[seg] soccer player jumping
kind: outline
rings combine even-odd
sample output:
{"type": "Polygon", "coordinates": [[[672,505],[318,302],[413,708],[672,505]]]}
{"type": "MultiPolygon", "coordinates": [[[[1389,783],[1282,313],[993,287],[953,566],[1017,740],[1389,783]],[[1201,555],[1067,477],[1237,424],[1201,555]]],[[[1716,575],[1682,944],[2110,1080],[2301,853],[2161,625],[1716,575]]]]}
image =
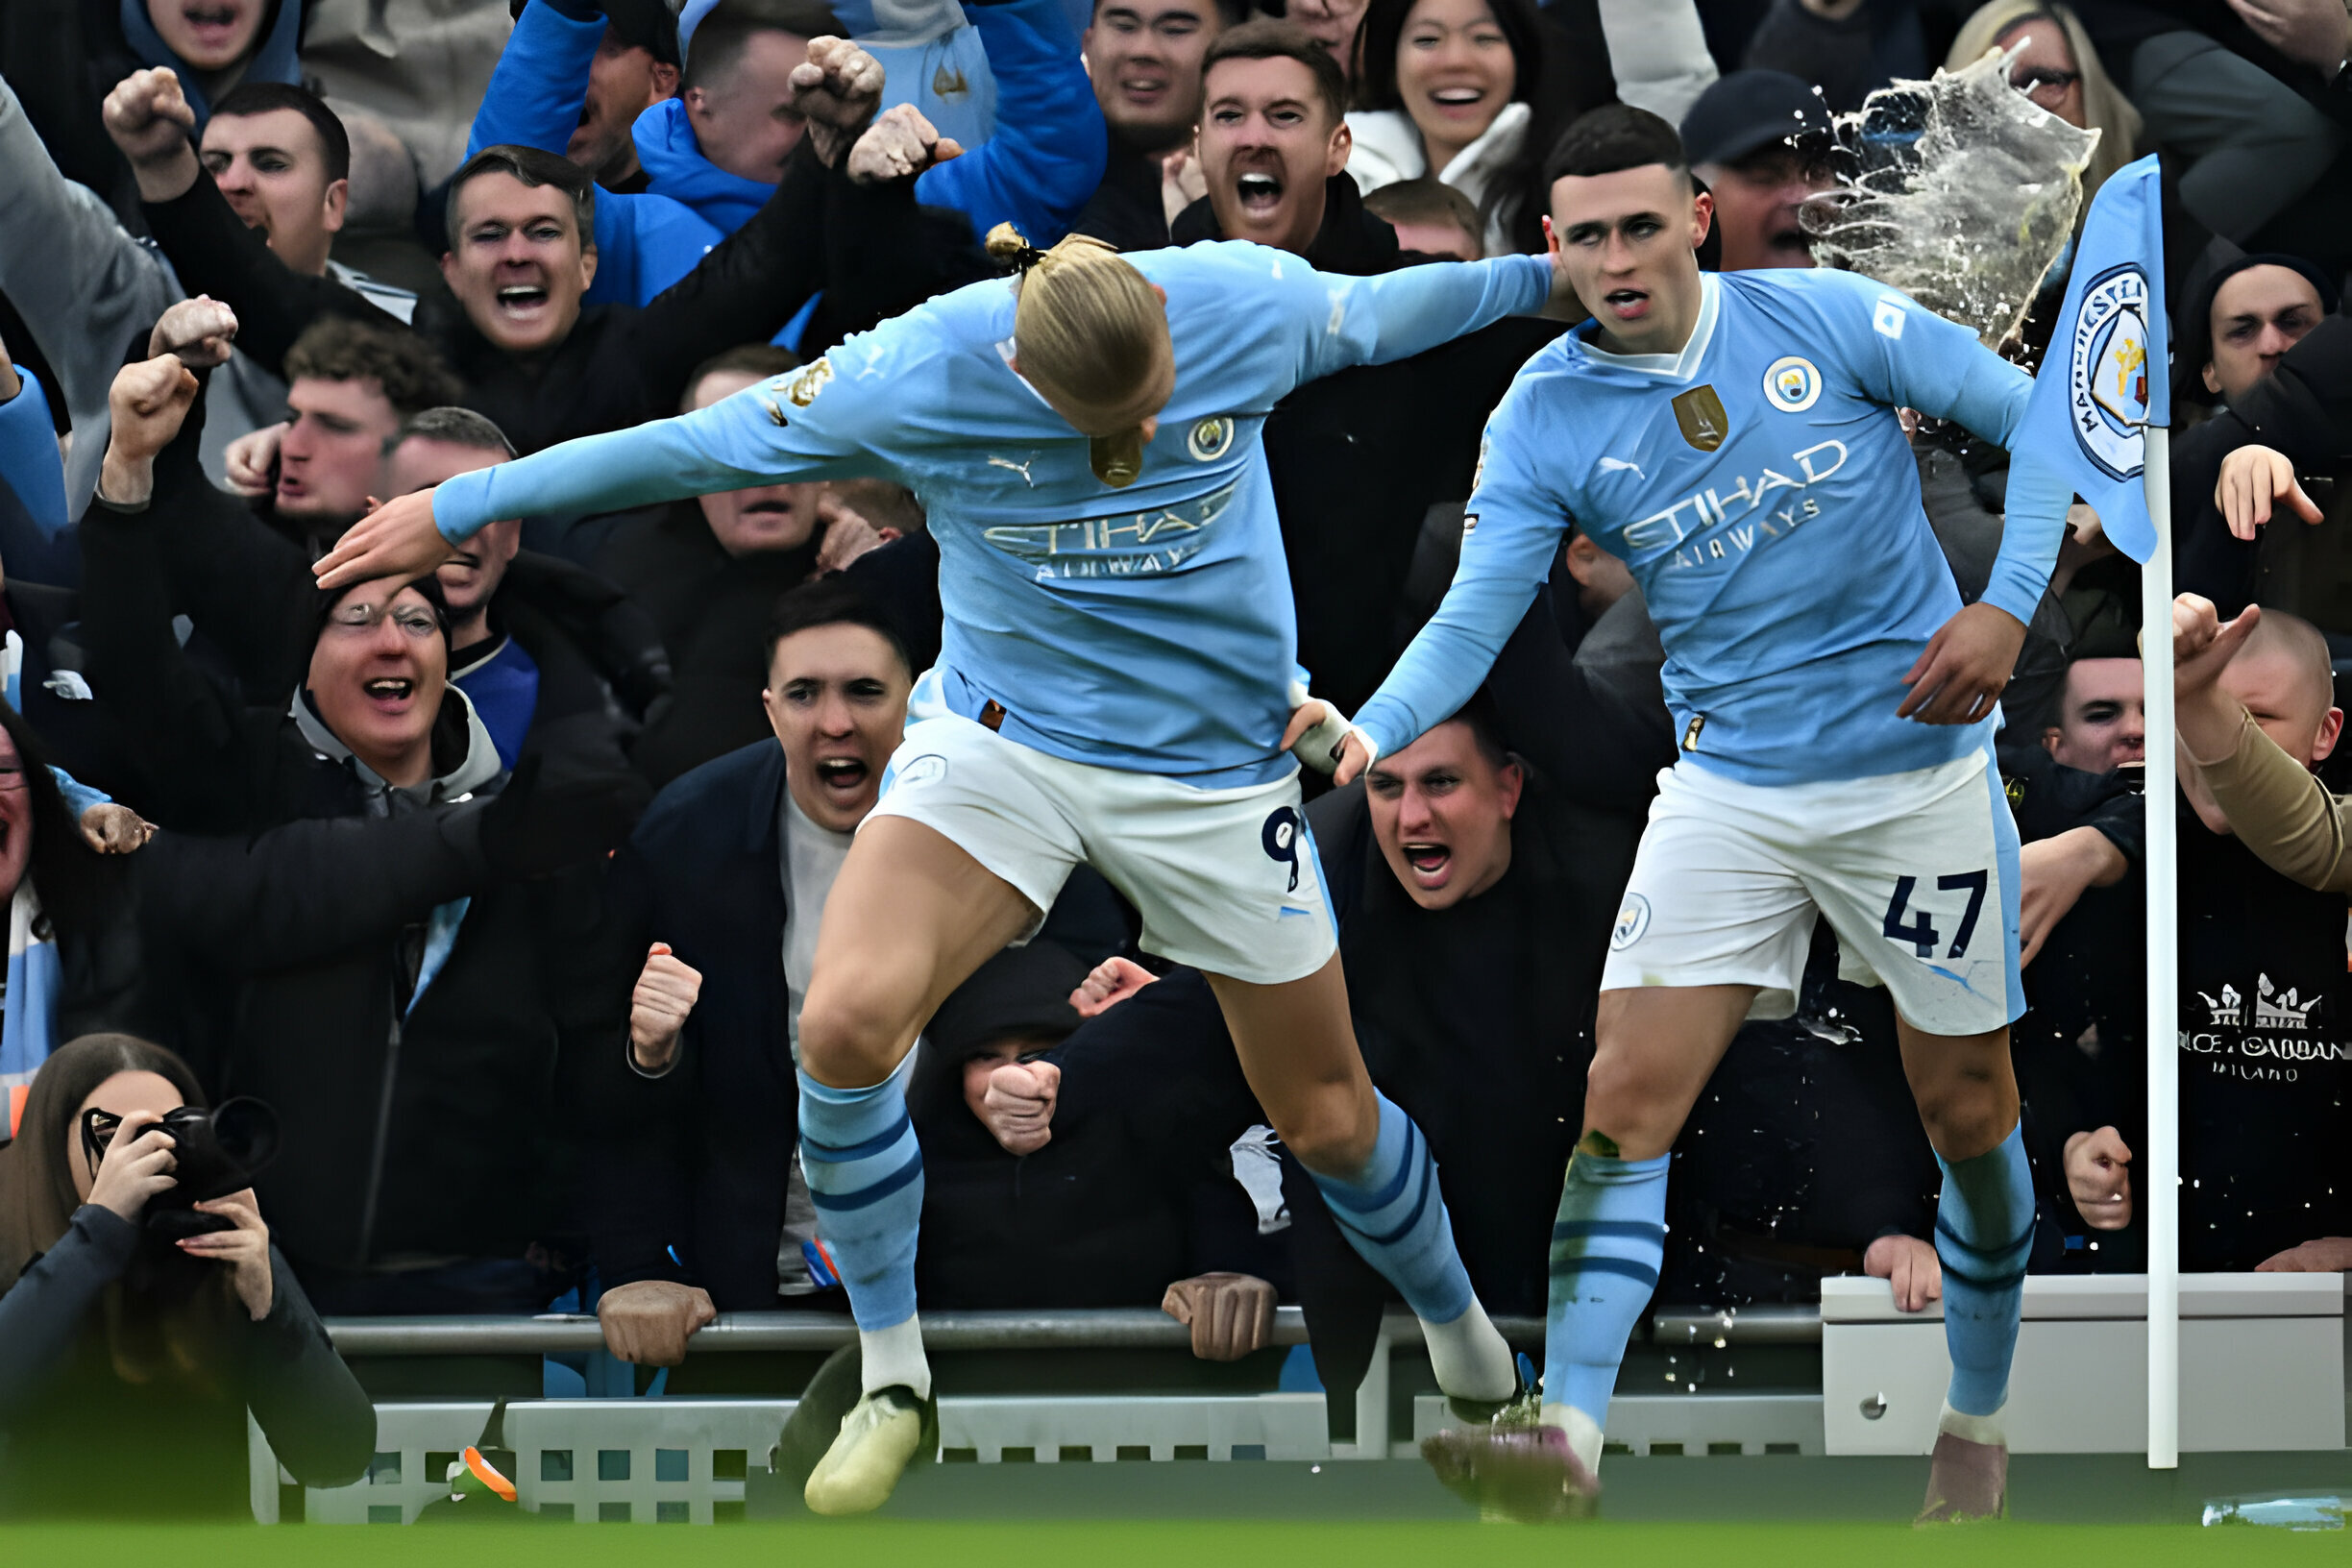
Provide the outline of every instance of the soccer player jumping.
{"type": "Polygon", "coordinates": [[[1259,1102],[1323,1191],[1341,1229],[1420,1316],[1441,1388],[1461,1401],[1499,1406],[1517,1389],[1513,1357],[1478,1304],[1454,1244],[1426,1142],[1404,1113],[1373,1089],[1357,1051],[1329,909],[1283,738],[1297,678],[1292,600],[1260,435],[1268,410],[1297,383],[1354,364],[1401,358],[1549,300],[1556,267],[1539,257],[1425,266],[1363,280],[1321,275],[1289,254],[1235,242],[1121,256],[1080,237],[1040,255],[1000,227],[990,245],[1023,274],[943,295],[803,368],[693,414],[568,444],[393,502],[355,527],[320,565],[324,586],[423,571],[492,518],[600,511],[777,481],[870,475],[911,485],[942,551],[943,654],[918,686],[910,727],[828,898],[797,1038],[803,1169],[861,1332],[863,1393],[805,1487],[812,1508],[843,1513],[878,1507],[936,1427],[914,1292],[922,1163],[905,1110],[902,1074],[918,1034],[944,996],[994,952],[1035,931],[1073,866],[1092,864],[1140,910],[1146,949],[1209,972],[1259,1102]]]}
{"type": "Polygon", "coordinates": [[[1792,1014],[1817,911],[1834,927],[1847,978],[1886,985],[1899,1013],[1902,1063],[1945,1176],[1937,1226],[1951,1376],[1923,1519],[1999,1514],[2008,1459],[2000,1427],[2034,1213],[2006,1027],[2020,1012],[2018,839],[1990,753],[1997,701],[2054,559],[2070,497],[2010,492],[2004,542],[1982,600],[1965,608],[1928,524],[1898,407],[1914,408],[2009,445],[2032,382],[1960,327],[1864,277],[1822,269],[1703,275],[1693,255],[1712,217],[1673,129],[1646,111],[1612,106],[1577,121],[1552,158],[1552,245],[1593,320],[1535,355],[1493,414],[1452,588],[1343,743],[1342,782],[1458,709],[1524,612],[1572,524],[1629,564],[1660,632],[1682,760],[1663,776],[1606,957],[1583,1131],[1568,1167],[1555,1229],[1540,1426],[1433,1438],[1433,1457],[1459,1489],[1510,1512],[1556,1517],[1587,1507],[1623,1348],[1659,1277],[1670,1146],[1743,1018],[1792,1014]]]}

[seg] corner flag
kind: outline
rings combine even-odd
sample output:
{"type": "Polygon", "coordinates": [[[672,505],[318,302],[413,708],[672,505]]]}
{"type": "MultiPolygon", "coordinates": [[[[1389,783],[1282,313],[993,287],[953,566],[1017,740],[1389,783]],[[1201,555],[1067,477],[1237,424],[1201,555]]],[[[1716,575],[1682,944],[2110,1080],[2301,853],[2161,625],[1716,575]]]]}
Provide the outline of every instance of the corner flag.
{"type": "Polygon", "coordinates": [[[2118,171],[2103,184],[2092,205],[2078,243],[2065,300],[2012,453],[2013,478],[2030,467],[2055,474],[2098,513],[2105,535],[2134,561],[2146,562],[2157,542],[2142,482],[2147,459],[2146,429],[2169,424],[2168,358],[2157,159],[2150,155],[2118,171]]]}

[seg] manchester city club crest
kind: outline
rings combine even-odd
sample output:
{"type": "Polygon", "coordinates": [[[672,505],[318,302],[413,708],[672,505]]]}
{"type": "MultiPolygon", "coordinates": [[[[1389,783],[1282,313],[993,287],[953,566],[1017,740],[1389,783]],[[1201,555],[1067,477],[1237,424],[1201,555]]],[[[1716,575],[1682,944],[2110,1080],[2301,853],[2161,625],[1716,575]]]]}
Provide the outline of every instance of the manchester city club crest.
{"type": "Polygon", "coordinates": [[[1213,416],[1196,422],[1188,435],[1188,451],[1196,461],[1209,462],[1222,457],[1231,447],[1235,433],[1235,424],[1229,417],[1213,416]]]}
{"type": "Polygon", "coordinates": [[[2084,289],[2068,353],[2068,408],[2070,421],[2084,454],[2111,479],[2125,480],[2140,478],[2144,465],[2144,426],[2148,412],[2150,368],[2147,362],[2148,286],[2144,271],[2136,263],[2124,263],[2097,276],[2084,289]]]}
{"type": "Polygon", "coordinates": [[[1765,396],[1774,407],[1784,413],[1801,413],[1811,408],[1820,395],[1822,383],[1817,367],[1802,356],[1789,355],[1776,360],[1767,369],[1764,385],[1765,396]]]}

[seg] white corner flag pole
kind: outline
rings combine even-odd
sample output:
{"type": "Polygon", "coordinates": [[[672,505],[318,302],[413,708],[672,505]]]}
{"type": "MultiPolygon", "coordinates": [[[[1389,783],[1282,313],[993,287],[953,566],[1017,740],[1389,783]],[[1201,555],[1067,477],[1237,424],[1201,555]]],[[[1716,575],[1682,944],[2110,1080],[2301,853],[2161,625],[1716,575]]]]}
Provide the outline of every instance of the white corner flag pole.
{"type": "Polygon", "coordinates": [[[2147,1219],[2147,1464],[2152,1469],[2177,1469],[2179,1447],[2179,1318],[2178,1221],[2179,1191],[2176,765],[2171,638],[2172,542],[2168,429],[2145,428],[2144,484],[2156,542],[2141,570],[2144,668],[2145,673],[2145,845],[2147,1017],[2146,1029],[2147,1119],[2144,1195],[2147,1219]]]}

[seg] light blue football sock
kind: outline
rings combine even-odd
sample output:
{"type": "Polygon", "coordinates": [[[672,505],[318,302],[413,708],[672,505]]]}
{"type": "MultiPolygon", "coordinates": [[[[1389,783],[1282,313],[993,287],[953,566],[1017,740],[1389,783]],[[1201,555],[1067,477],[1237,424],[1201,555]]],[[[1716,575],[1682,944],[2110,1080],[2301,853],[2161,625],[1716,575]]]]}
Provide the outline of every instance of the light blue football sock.
{"type": "Polygon", "coordinates": [[[1436,1166],[1417,1127],[1398,1106],[1377,1091],[1379,1127],[1371,1157],[1361,1168],[1348,1178],[1310,1171],[1341,1233],[1354,1248],[1398,1289],[1409,1308],[1425,1322],[1443,1325],[1460,1318],[1474,1304],[1474,1293],[1457,1250],[1436,1176],[1436,1166]]]}
{"type": "Polygon", "coordinates": [[[834,1089],[798,1072],[800,1147],[803,1172],[819,1219],[820,1240],[835,1261],[860,1330],[872,1335],[911,1320],[916,1312],[915,1262],[924,1185],[921,1158],[905,1101],[906,1065],[881,1083],[862,1089],[834,1089]]]}
{"type": "Polygon", "coordinates": [[[1629,1336],[1657,1286],[1664,1247],[1669,1155],[1635,1162],[1579,1151],[1571,1156],[1551,1243],[1543,1404],[1570,1407],[1602,1428],[1629,1336]]]}
{"type": "Polygon", "coordinates": [[[1935,1244],[1942,1265],[1946,1331],[1952,1370],[1948,1401],[1952,1409],[1966,1416],[1990,1417],[2003,1407],[2021,1317],[2022,1286],[2034,1233],[2035,1209],[2031,1179],[2021,1130],[2015,1127],[2000,1144],[1984,1154],[1955,1162],[1937,1157],[1946,1177],[1938,1207],[1935,1244]]]}

